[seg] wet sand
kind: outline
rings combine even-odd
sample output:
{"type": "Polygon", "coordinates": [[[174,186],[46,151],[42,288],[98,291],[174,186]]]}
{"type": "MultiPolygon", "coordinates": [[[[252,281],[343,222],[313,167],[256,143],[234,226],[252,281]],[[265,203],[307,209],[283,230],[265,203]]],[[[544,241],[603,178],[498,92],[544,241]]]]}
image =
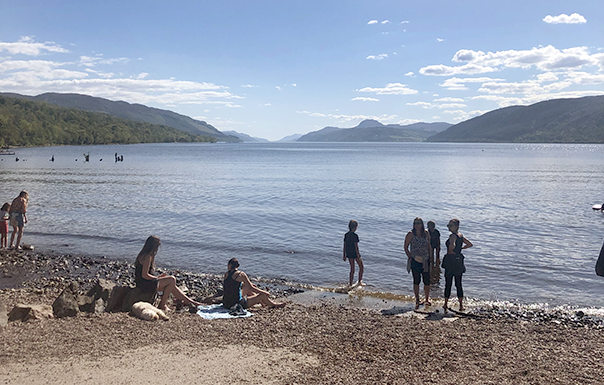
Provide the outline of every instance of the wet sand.
{"type": "MultiPolygon", "coordinates": [[[[0,328],[0,382],[8,384],[67,383],[179,383],[340,384],[541,384],[602,383],[604,335],[600,328],[565,324],[496,318],[440,317],[430,320],[425,315],[409,313],[387,316],[375,310],[352,307],[328,301],[303,304],[289,302],[285,309],[255,309],[252,318],[228,320],[204,320],[194,314],[170,312],[170,321],[147,322],[132,317],[125,313],[80,314],[72,318],[11,322],[0,328]]],[[[124,271],[113,261],[85,262],[87,257],[4,252],[0,253],[0,300],[9,310],[17,303],[50,305],[69,280],[79,279],[83,285],[116,270],[124,277],[114,279],[127,281],[128,264],[124,262],[124,271]]],[[[216,291],[211,276],[204,284],[199,276],[190,275],[182,280],[199,287],[197,297],[216,291]]],[[[285,288],[280,294],[289,294],[285,288]]]]}

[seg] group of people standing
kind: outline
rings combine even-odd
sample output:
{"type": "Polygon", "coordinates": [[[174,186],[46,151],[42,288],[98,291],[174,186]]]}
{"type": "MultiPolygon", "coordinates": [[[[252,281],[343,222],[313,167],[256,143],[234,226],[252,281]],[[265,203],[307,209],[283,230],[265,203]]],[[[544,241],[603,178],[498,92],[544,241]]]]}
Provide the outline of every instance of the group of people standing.
{"type": "MultiPolygon", "coordinates": [[[[412,230],[408,232],[405,238],[404,248],[407,258],[407,271],[412,272],[414,293],[416,302],[415,306],[417,310],[421,305],[430,306],[430,289],[431,283],[438,283],[440,276],[440,266],[445,269],[445,280],[444,303],[443,307],[447,312],[453,282],[455,282],[460,311],[464,311],[463,300],[462,275],[465,271],[464,257],[461,251],[474,245],[459,232],[460,220],[451,218],[447,226],[451,233],[446,242],[446,252],[441,265],[440,256],[440,234],[433,221],[428,221],[428,230],[425,229],[423,220],[419,217],[414,219],[412,230]],[[423,303],[420,299],[420,284],[423,280],[425,298],[423,303]]],[[[350,265],[349,286],[353,285],[355,270],[355,261],[359,268],[359,276],[358,285],[362,285],[362,279],[364,271],[364,265],[358,248],[359,238],[355,232],[359,223],[353,219],[349,223],[349,231],[344,236],[343,259],[349,261],[350,265]]]]}
{"type": "Polygon", "coordinates": [[[21,191],[18,197],[13,200],[11,204],[7,202],[3,204],[0,213],[0,247],[21,250],[21,240],[23,233],[24,226],[27,222],[27,218],[26,214],[29,201],[29,194],[25,191],[21,191]],[[8,246],[8,239],[9,225],[14,228],[11,235],[10,246],[8,246]]]}

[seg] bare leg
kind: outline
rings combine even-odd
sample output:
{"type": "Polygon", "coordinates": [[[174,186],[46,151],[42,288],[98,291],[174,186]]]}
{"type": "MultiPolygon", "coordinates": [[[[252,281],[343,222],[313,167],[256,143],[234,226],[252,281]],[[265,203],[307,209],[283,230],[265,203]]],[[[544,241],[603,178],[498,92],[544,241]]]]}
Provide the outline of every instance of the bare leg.
{"type": "Polygon", "coordinates": [[[351,286],[353,285],[355,269],[354,260],[353,258],[348,258],[349,263],[350,265],[349,282],[349,286],[351,286]]]}
{"type": "Polygon", "coordinates": [[[270,299],[268,295],[267,295],[263,293],[261,294],[256,294],[252,296],[248,296],[247,298],[247,302],[249,307],[253,306],[257,304],[262,304],[263,306],[276,307],[283,307],[287,304],[285,303],[278,303],[274,302],[270,299]]]}
{"type": "Polygon", "coordinates": [[[425,285],[424,283],[425,299],[425,304],[428,306],[432,305],[431,304],[429,300],[430,289],[430,285],[425,285]]]}
{"type": "Polygon", "coordinates": [[[464,311],[463,302],[463,297],[458,297],[459,303],[459,311],[464,311]]]}
{"type": "Polygon", "coordinates": [[[176,285],[176,281],[175,277],[171,276],[165,276],[160,278],[159,279],[158,287],[157,291],[164,291],[160,302],[158,306],[161,310],[166,308],[166,303],[168,299],[170,294],[172,294],[176,300],[181,300],[187,304],[191,304],[198,307],[201,303],[195,301],[186,296],[176,285]]]}
{"type": "Polygon", "coordinates": [[[17,239],[15,247],[18,249],[20,247],[22,235],[23,233],[23,227],[19,227],[18,230],[17,239]]]}
{"type": "Polygon", "coordinates": [[[13,230],[11,235],[11,239],[10,246],[12,249],[14,246],[14,239],[16,235],[17,231],[18,233],[18,228],[14,226],[13,225],[13,230]]]}
{"type": "Polygon", "coordinates": [[[364,271],[364,265],[362,260],[359,256],[359,258],[357,258],[357,262],[359,266],[359,281],[358,279],[359,284],[362,284],[362,280],[364,271]]]}

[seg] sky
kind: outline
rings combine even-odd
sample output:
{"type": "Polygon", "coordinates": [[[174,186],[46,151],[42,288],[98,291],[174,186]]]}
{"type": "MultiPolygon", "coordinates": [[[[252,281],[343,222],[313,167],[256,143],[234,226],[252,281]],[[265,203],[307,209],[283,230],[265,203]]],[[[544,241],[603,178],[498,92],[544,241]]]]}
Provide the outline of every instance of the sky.
{"type": "Polygon", "coordinates": [[[549,99],[604,95],[604,6],[601,0],[462,1],[308,0],[255,1],[251,0],[123,1],[0,0],[0,91],[36,95],[47,92],[78,93],[167,109],[205,121],[222,131],[232,130],[271,140],[314,131],[327,126],[353,127],[365,119],[375,119],[385,124],[408,124],[421,121],[456,123],[509,105],[527,105],[549,99]]]}

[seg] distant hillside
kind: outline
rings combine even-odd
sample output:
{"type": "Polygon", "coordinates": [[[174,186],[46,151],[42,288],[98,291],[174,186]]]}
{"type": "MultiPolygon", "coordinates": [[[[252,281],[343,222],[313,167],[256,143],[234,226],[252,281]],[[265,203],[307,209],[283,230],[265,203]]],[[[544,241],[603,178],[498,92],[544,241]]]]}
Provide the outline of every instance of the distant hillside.
{"type": "Polygon", "coordinates": [[[326,127],[322,130],[311,132],[299,138],[297,141],[312,142],[414,142],[423,141],[435,132],[439,132],[444,130],[452,125],[448,123],[417,123],[403,126],[394,124],[386,125],[374,120],[365,120],[355,127],[351,128],[326,127]]]}
{"type": "Polygon", "coordinates": [[[187,116],[170,111],[149,107],[139,104],[132,104],[122,101],[112,101],[107,99],[78,94],[47,93],[36,96],[29,96],[16,94],[0,93],[5,96],[25,98],[38,101],[44,101],[56,105],[69,108],[75,108],[86,111],[104,113],[118,117],[138,121],[159,125],[163,125],[194,134],[199,135],[211,136],[220,141],[235,142],[239,141],[238,138],[224,134],[206,122],[193,119],[187,116]]]}
{"type": "Polygon", "coordinates": [[[299,134],[294,134],[287,136],[286,136],[276,142],[291,142],[296,141],[303,135],[299,134]]]}
{"type": "Polygon", "coordinates": [[[264,143],[269,142],[269,140],[261,138],[253,137],[244,133],[240,133],[235,131],[223,131],[224,134],[238,137],[241,141],[246,142],[264,143]]]}
{"type": "Polygon", "coordinates": [[[61,107],[44,102],[0,96],[0,146],[31,146],[64,145],[118,144],[171,142],[216,142],[216,137],[196,135],[169,127],[115,117],[107,114],[84,111],[78,109],[61,107]]]}
{"type": "Polygon", "coordinates": [[[487,113],[481,116],[456,124],[445,131],[430,137],[427,141],[438,142],[511,142],[548,143],[604,143],[604,95],[598,96],[569,99],[557,99],[541,102],[528,106],[515,106],[498,109],[487,113]]]}

